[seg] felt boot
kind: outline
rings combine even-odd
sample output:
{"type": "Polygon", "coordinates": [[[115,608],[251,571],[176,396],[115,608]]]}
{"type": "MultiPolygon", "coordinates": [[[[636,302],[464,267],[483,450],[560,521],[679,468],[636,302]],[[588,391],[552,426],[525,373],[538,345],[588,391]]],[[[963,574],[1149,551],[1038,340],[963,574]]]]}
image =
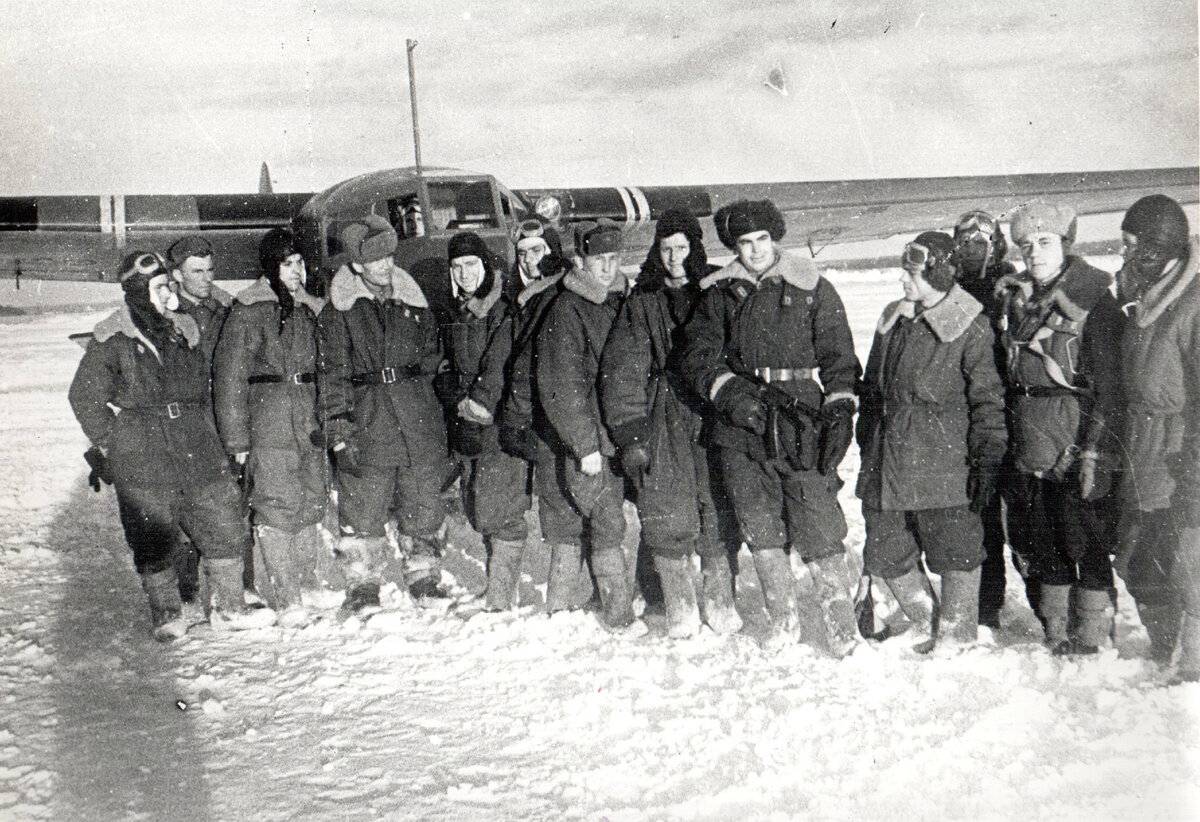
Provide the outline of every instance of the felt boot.
{"type": "Polygon", "coordinates": [[[595,575],[600,594],[602,610],[601,617],[603,624],[611,629],[621,629],[633,623],[636,617],[632,609],[632,600],[624,554],[619,546],[613,549],[592,551],[592,568],[595,575]]]}
{"type": "Polygon", "coordinates": [[[668,625],[668,636],[672,638],[684,638],[694,636],[700,631],[700,614],[690,560],[684,557],[672,557],[655,554],[653,560],[661,584],[668,625]]]}
{"type": "Polygon", "coordinates": [[[1195,682],[1200,681],[1200,616],[1185,613],[1182,620],[1182,624],[1179,636],[1180,640],[1180,654],[1178,662],[1176,677],[1183,682],[1195,682]]]}
{"type": "Polygon", "coordinates": [[[859,641],[859,637],[852,595],[852,585],[844,554],[836,554],[805,563],[811,575],[815,597],[822,610],[826,631],[826,645],[831,654],[839,658],[848,654],[859,641]]]}
{"type": "Polygon", "coordinates": [[[701,561],[702,591],[699,606],[703,620],[715,633],[724,635],[736,633],[742,626],[742,620],[735,607],[733,579],[727,553],[723,553],[717,556],[702,556],[701,561]]]}
{"type": "Polygon", "coordinates": [[[254,527],[255,549],[261,561],[263,573],[255,576],[268,605],[278,614],[278,625],[291,628],[302,627],[308,623],[309,616],[302,603],[299,576],[295,565],[297,536],[267,525],[258,525],[254,527]]]}
{"type": "Polygon", "coordinates": [[[1069,628],[1071,586],[1043,584],[1041,590],[1039,613],[1044,629],[1046,646],[1056,655],[1061,655],[1070,651],[1069,628]]]}
{"type": "Polygon", "coordinates": [[[796,643],[799,639],[799,613],[795,578],[792,573],[790,561],[784,549],[763,549],[752,553],[770,623],[769,631],[763,643],[765,650],[776,650],[796,643]]]}
{"type": "Polygon", "coordinates": [[[521,564],[524,548],[524,541],[490,538],[487,571],[486,609],[490,611],[505,611],[513,606],[519,580],[521,564]]]}
{"type": "Polygon", "coordinates": [[[935,616],[938,606],[930,581],[920,566],[911,569],[901,576],[885,581],[905,616],[911,624],[914,635],[919,638],[921,644],[928,643],[928,650],[932,649],[934,639],[933,628],[935,616]]]}
{"type": "Polygon", "coordinates": [[[978,636],[978,601],[981,570],[977,567],[969,571],[948,571],[942,575],[941,586],[940,611],[936,633],[938,645],[968,645],[974,643],[978,636]]]}
{"type": "Polygon", "coordinates": [[[547,585],[546,603],[547,611],[551,613],[567,610],[575,610],[578,606],[575,600],[575,593],[579,584],[583,563],[582,547],[574,544],[552,544],[550,548],[550,564],[547,585]]]}
{"type": "Polygon", "coordinates": [[[272,626],[276,621],[276,612],[270,608],[250,608],[245,604],[243,584],[243,559],[239,557],[229,558],[204,558],[202,564],[208,587],[209,607],[209,622],[216,631],[238,631],[272,626]]]}
{"type": "Polygon", "coordinates": [[[169,642],[183,637],[188,632],[188,624],[183,615],[183,604],[180,596],[178,580],[174,568],[169,568],[160,572],[141,575],[142,585],[150,603],[152,622],[152,637],[161,642],[169,642]]]}
{"type": "Polygon", "coordinates": [[[1075,588],[1074,612],[1075,617],[1071,641],[1070,653],[1076,655],[1097,654],[1113,634],[1114,607],[1108,590],[1103,591],[1075,588]]]}
{"type": "Polygon", "coordinates": [[[1145,605],[1137,604],[1140,619],[1150,638],[1151,644],[1151,660],[1163,667],[1169,665],[1174,654],[1180,628],[1182,613],[1181,608],[1174,603],[1145,605]]]}

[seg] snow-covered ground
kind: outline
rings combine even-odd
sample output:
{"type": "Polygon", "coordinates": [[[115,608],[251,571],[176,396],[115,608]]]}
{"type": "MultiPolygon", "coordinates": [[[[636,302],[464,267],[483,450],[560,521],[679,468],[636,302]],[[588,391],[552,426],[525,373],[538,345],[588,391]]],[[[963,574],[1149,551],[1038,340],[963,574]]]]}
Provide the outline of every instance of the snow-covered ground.
{"type": "MultiPolygon", "coordinates": [[[[904,638],[864,646],[838,662],[802,646],[769,656],[747,635],[668,641],[660,618],[648,618],[650,634],[637,639],[614,638],[585,613],[544,617],[532,603],[513,614],[462,616],[399,604],[362,625],[325,619],[303,630],[268,629],[229,637],[198,627],[180,644],[163,647],[148,638],[148,611],[120,531],[111,487],[96,495],[85,486],[84,440],[66,402],[66,389],[81,353],[66,334],[89,329],[102,313],[46,313],[0,323],[0,819],[540,819],[544,820],[739,819],[1170,819],[1200,817],[1200,685],[1167,686],[1165,676],[1143,658],[1149,643],[1122,588],[1115,649],[1078,661],[1049,656],[1012,570],[1003,629],[963,654],[925,659],[908,652],[904,638]]],[[[899,293],[895,273],[836,272],[863,358],[881,305],[899,293]]],[[[462,596],[483,588],[481,543],[460,518],[453,518],[447,569],[462,596]]],[[[522,599],[534,602],[545,575],[546,555],[532,542],[522,599]]],[[[848,543],[857,562],[864,534],[860,511],[848,487],[842,496],[851,525],[848,543]]],[[[758,590],[746,579],[738,604],[750,623],[761,622],[758,590]]],[[[852,478],[858,456],[852,452],[841,471],[852,478]]]]}

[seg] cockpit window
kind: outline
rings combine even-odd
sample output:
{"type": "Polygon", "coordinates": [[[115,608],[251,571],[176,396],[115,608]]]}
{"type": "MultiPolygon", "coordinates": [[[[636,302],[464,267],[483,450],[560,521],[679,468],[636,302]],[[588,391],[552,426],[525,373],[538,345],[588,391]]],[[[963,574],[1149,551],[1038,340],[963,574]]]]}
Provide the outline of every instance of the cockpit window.
{"type": "Polygon", "coordinates": [[[428,181],[427,186],[431,214],[426,215],[426,223],[439,230],[458,230],[478,228],[494,228],[499,226],[494,203],[490,180],[470,181],[449,181],[428,181]]]}

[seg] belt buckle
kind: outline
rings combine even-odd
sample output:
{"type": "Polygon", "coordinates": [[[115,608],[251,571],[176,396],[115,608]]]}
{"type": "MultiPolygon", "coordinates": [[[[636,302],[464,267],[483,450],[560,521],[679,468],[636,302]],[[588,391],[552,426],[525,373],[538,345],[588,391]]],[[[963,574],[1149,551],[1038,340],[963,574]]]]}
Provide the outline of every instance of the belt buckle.
{"type": "Polygon", "coordinates": [[[167,414],[169,419],[178,419],[181,415],[181,411],[178,403],[173,402],[166,405],[167,414]]]}
{"type": "Polygon", "coordinates": [[[303,384],[302,378],[304,374],[300,373],[295,373],[291,375],[290,382],[296,385],[300,385],[303,384]]]}
{"type": "Polygon", "coordinates": [[[381,382],[384,384],[394,384],[397,380],[397,375],[394,367],[386,367],[381,370],[381,382]]]}

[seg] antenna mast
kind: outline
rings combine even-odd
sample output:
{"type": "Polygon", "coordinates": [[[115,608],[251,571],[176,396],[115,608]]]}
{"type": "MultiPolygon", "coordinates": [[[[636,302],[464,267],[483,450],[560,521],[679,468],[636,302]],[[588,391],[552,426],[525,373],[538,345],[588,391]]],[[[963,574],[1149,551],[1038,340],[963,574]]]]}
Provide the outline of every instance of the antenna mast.
{"type": "Polygon", "coordinates": [[[414,64],[413,52],[418,44],[416,40],[408,39],[406,43],[411,105],[414,146],[415,165],[418,178],[421,174],[421,148],[414,64]]]}

